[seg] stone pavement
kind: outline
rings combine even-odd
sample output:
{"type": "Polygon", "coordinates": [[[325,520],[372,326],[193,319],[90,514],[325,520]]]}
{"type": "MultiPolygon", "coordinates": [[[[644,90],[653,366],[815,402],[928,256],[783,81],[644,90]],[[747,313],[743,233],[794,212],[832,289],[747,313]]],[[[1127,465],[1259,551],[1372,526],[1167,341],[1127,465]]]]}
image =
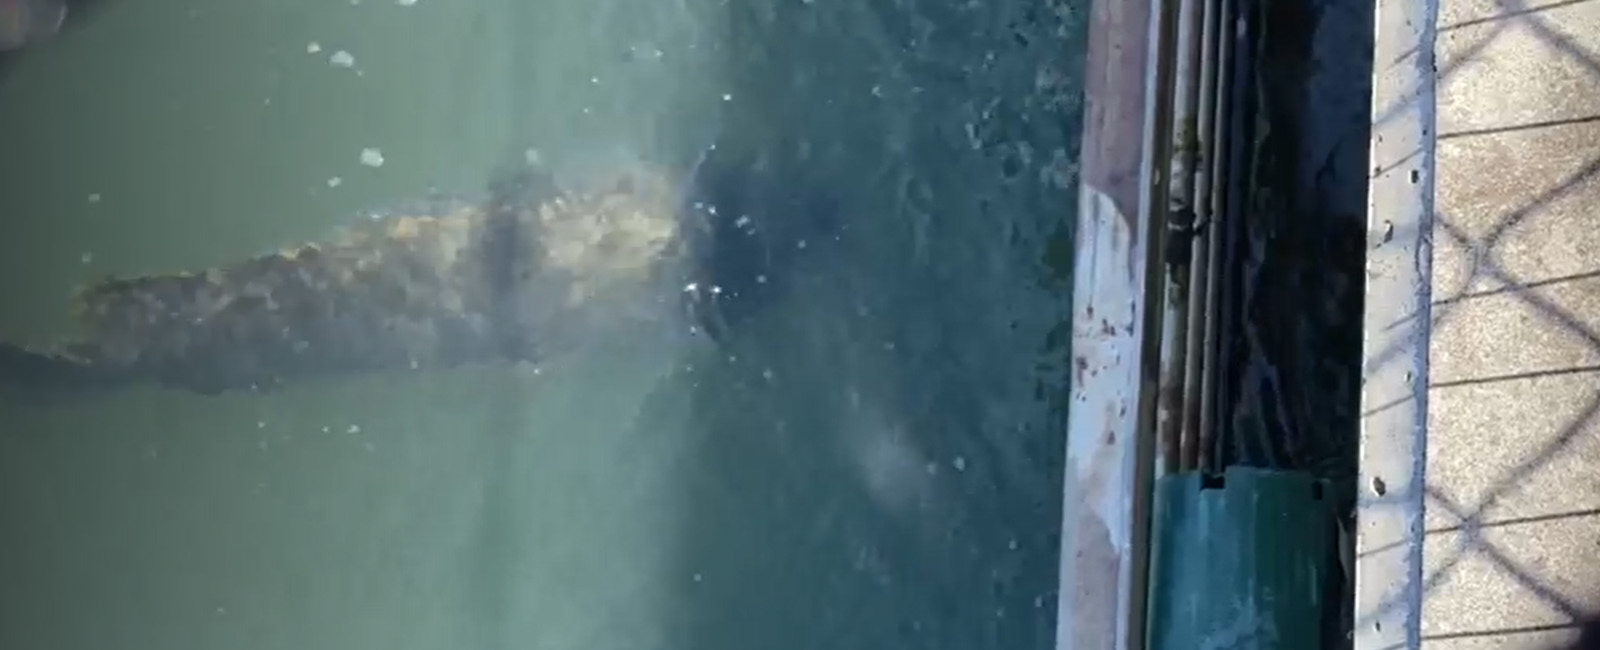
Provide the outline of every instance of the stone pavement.
{"type": "Polygon", "coordinates": [[[1373,266],[1369,265],[1368,333],[1363,515],[1374,515],[1362,529],[1357,647],[1538,648],[1571,635],[1571,620],[1600,603],[1600,379],[1600,0],[1393,0],[1380,2],[1373,168],[1373,266]],[[1405,473],[1404,462],[1383,454],[1415,456],[1420,446],[1426,453],[1418,480],[1375,483],[1385,470],[1405,473]],[[1417,93],[1384,74],[1403,56],[1422,63],[1417,93]],[[1409,118],[1422,126],[1413,148],[1380,141],[1409,118]],[[1421,554],[1394,551],[1407,543],[1418,505],[1422,514],[1421,554]],[[1413,243],[1418,261],[1432,260],[1412,274],[1395,265],[1413,243]],[[1396,390],[1414,375],[1426,378],[1426,399],[1396,390]],[[1416,306],[1405,306],[1406,284],[1387,272],[1419,279],[1416,306]],[[1421,634],[1365,628],[1392,619],[1421,634]],[[1432,39],[1433,59],[1410,50],[1432,39]],[[1434,30],[1416,27],[1417,18],[1431,19],[1434,30]],[[1384,606],[1411,614],[1375,614],[1384,606]],[[1408,182],[1419,196],[1405,197],[1408,182]]]}

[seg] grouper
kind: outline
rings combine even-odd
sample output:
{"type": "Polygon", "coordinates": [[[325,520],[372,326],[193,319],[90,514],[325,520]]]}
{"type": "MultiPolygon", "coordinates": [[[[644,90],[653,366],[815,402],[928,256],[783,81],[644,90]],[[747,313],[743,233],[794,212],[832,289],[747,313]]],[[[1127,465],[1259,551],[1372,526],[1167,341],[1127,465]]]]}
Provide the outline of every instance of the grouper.
{"type": "Polygon", "coordinates": [[[484,196],[423,199],[346,229],[324,242],[304,244],[207,269],[109,278],[82,288],[72,300],[80,335],[42,345],[0,344],[0,381],[25,389],[93,391],[147,382],[207,394],[236,390],[267,390],[298,378],[396,370],[421,370],[493,362],[531,361],[646,323],[696,328],[684,301],[685,288],[695,288],[691,246],[697,233],[684,180],[643,166],[617,170],[580,183],[559,184],[543,167],[521,166],[498,175],[484,196]]]}

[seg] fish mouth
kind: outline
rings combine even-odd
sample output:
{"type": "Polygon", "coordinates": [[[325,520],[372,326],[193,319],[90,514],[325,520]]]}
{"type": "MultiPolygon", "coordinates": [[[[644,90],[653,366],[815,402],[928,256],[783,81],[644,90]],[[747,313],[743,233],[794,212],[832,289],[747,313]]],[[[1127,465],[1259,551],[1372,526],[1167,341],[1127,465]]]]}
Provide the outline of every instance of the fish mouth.
{"type": "Polygon", "coordinates": [[[68,12],[68,6],[58,0],[0,0],[0,52],[9,52],[49,39],[60,32],[65,23],[68,12]]]}

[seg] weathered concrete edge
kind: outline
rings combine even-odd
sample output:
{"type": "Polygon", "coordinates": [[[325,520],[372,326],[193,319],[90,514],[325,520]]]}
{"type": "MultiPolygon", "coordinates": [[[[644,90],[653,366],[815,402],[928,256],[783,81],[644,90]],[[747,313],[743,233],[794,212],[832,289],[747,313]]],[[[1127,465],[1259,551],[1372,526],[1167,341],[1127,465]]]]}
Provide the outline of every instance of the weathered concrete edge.
{"type": "Polygon", "coordinates": [[[1379,0],[1376,4],[1369,193],[1360,438],[1360,479],[1357,506],[1354,650],[1411,649],[1420,647],[1423,530],[1426,484],[1427,397],[1431,319],[1432,233],[1435,174],[1435,21],[1439,0],[1379,0]]]}
{"type": "Polygon", "coordinates": [[[1056,648],[1063,650],[1143,650],[1149,474],[1153,469],[1158,328],[1151,328],[1151,319],[1159,314],[1160,274],[1151,272],[1156,176],[1157,153],[1166,116],[1160,114],[1163,92],[1161,39],[1155,0],[1095,0],[1092,8],[1085,76],[1086,111],[1081,151],[1080,206],[1074,234],[1073,362],[1067,436],[1056,648]]]}

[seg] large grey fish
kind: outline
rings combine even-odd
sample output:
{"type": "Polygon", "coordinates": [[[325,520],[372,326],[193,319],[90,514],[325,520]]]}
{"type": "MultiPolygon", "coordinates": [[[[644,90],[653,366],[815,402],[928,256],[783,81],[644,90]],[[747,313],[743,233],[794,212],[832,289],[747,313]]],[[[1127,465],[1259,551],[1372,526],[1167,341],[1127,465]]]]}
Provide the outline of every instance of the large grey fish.
{"type": "Polygon", "coordinates": [[[45,390],[100,388],[147,382],[210,394],[233,389],[266,389],[297,377],[522,360],[598,337],[623,325],[683,315],[679,292],[687,275],[683,184],[650,169],[628,169],[578,188],[558,188],[548,174],[527,168],[499,179],[485,199],[420,201],[409,210],[371,221],[327,242],[307,244],[209,269],[108,279],[80,290],[73,303],[83,336],[45,346],[0,345],[0,380],[45,390]]]}

